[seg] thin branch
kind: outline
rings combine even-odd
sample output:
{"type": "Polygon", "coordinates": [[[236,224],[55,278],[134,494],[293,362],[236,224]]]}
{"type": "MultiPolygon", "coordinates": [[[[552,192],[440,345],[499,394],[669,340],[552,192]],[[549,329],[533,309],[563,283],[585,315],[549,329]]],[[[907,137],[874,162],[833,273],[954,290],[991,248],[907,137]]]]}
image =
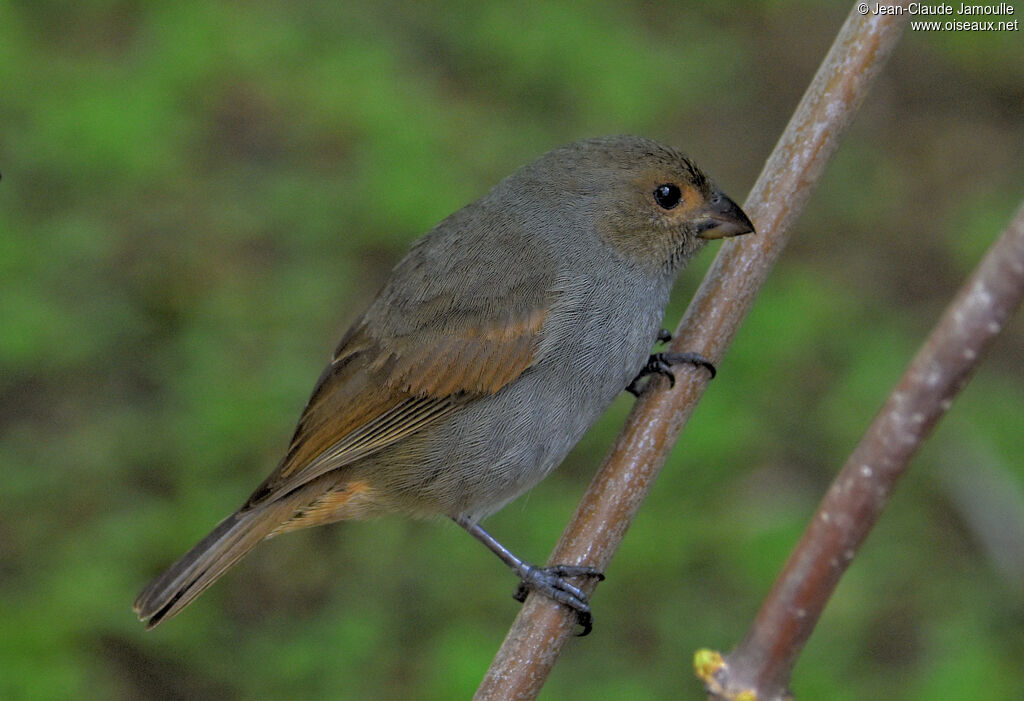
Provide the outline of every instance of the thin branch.
{"type": "MultiPolygon", "coordinates": [[[[854,10],[846,21],[743,207],[757,225],[758,235],[725,243],[675,332],[672,350],[696,351],[718,364],[758,291],[788,239],[790,227],[806,203],[873,80],[902,33],[906,18],[892,15],[861,15],[854,10]]],[[[706,372],[680,368],[674,391],[647,391],[639,401],[552,554],[549,563],[586,564],[605,570],[683,427],[707,385],[706,372]]],[[[535,699],[573,629],[570,612],[546,598],[531,595],[518,615],[477,692],[474,699],[535,699]]],[[[591,591],[594,583],[583,583],[591,591]]]]}
{"type": "Polygon", "coordinates": [[[716,698],[734,699],[743,691],[754,692],[759,701],[785,699],[792,669],[836,585],[882,512],[895,485],[907,469],[908,463],[968,380],[982,356],[1024,298],[1024,205],[946,310],[830,488],[741,644],[710,674],[709,685],[716,698]]]}

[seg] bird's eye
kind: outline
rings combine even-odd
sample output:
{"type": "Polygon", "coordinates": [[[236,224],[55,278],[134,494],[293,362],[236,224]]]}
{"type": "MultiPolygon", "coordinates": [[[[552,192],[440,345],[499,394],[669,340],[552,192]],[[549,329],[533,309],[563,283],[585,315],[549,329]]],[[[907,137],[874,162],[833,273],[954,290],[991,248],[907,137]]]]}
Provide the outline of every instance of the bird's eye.
{"type": "Polygon", "coordinates": [[[656,187],[653,194],[658,205],[665,210],[670,210],[677,206],[681,200],[681,192],[679,186],[672,184],[663,184],[656,187]]]}

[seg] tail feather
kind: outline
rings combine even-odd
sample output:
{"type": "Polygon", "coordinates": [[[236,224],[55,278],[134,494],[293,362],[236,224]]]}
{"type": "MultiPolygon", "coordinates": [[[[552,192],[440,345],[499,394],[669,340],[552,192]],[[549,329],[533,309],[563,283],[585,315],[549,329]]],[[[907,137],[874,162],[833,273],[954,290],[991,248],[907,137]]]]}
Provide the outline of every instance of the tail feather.
{"type": "Polygon", "coordinates": [[[152,628],[177,614],[275,529],[281,521],[261,508],[234,514],[225,519],[174,564],[145,587],[135,600],[133,607],[140,620],[147,623],[147,628],[152,628]]]}
{"type": "Polygon", "coordinates": [[[371,491],[363,481],[346,482],[334,477],[324,476],[276,500],[247,506],[225,519],[168,569],[147,585],[136,599],[133,606],[140,619],[152,628],[177,614],[189,604],[264,539],[281,533],[349,518],[364,518],[372,514],[371,491]]]}

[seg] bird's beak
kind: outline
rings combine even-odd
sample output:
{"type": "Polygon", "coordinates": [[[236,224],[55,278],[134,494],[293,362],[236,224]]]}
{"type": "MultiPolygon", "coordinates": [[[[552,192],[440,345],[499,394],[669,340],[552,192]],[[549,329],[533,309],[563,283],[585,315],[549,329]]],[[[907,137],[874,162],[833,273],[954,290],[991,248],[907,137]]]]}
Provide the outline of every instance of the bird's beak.
{"type": "Polygon", "coordinates": [[[753,225],[748,217],[738,205],[724,194],[716,190],[709,198],[707,204],[698,212],[696,220],[697,236],[704,239],[717,239],[751,233],[756,233],[753,225]]]}

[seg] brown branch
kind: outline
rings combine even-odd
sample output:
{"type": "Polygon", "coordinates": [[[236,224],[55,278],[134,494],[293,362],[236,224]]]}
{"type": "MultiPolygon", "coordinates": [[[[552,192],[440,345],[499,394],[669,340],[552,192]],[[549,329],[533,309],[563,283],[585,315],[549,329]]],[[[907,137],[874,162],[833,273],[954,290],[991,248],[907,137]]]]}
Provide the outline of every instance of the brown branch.
{"type": "Polygon", "coordinates": [[[759,701],[785,699],[791,671],[837,583],[884,509],[893,487],[906,470],[909,462],[967,381],[985,352],[1024,297],[1024,205],[946,310],[830,488],[741,644],[710,672],[710,685],[717,698],[735,699],[742,691],[754,692],[759,701]]]}
{"type": "MultiPolygon", "coordinates": [[[[725,243],[674,334],[674,350],[696,351],[718,363],[788,238],[789,229],[807,201],[874,78],[902,33],[906,17],[861,15],[854,11],[848,18],[743,206],[760,233],[725,243]]],[[[552,554],[549,563],[587,564],[604,570],[646,496],[682,428],[707,385],[704,371],[679,369],[675,391],[647,391],[638,402],[552,554]]],[[[530,596],[521,610],[474,697],[478,699],[530,699],[536,697],[572,631],[573,619],[567,609],[544,597],[530,596]]]]}

